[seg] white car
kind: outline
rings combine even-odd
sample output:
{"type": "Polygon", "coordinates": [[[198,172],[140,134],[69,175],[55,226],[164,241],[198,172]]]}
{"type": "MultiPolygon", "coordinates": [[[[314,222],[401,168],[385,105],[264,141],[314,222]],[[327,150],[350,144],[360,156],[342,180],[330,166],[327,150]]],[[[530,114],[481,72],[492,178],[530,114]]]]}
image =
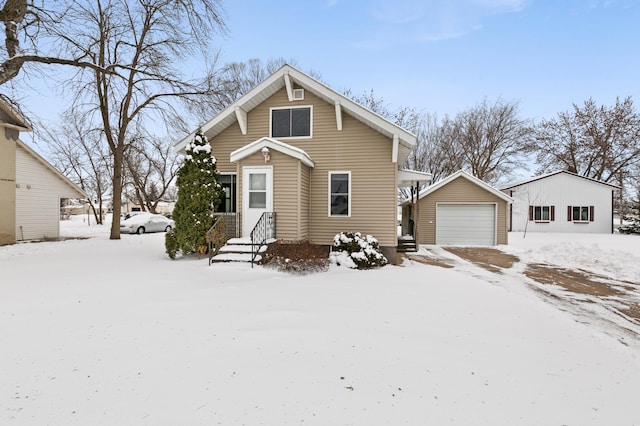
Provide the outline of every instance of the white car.
{"type": "Polygon", "coordinates": [[[145,212],[130,217],[130,218],[123,220],[120,225],[120,233],[140,234],[154,232],[166,232],[171,230],[174,226],[174,221],[162,215],[145,212]]]}

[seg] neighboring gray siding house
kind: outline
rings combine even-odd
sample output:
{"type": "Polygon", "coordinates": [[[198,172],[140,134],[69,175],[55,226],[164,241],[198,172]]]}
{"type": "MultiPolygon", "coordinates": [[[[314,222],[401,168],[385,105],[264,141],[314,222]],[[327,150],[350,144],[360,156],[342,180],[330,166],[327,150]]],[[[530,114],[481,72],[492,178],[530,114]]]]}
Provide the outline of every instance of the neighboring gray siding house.
{"type": "Polygon", "coordinates": [[[512,197],[514,201],[509,215],[510,231],[523,232],[594,233],[613,233],[613,209],[614,191],[619,190],[618,186],[591,178],[587,178],[568,171],[558,171],[529,179],[500,189],[506,194],[512,197]]]}

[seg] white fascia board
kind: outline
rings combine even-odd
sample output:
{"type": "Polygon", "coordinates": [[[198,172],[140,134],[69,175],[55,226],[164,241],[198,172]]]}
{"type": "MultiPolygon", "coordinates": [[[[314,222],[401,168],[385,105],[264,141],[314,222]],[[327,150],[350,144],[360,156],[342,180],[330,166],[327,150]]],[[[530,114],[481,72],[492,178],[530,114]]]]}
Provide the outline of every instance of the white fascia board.
{"type": "Polygon", "coordinates": [[[61,172],[32,149],[27,145],[19,139],[17,141],[17,145],[23,149],[27,154],[31,156],[42,165],[61,179],[65,183],[70,187],[78,194],[78,198],[89,198],[89,195],[87,193],[74,183],[61,172]]]}
{"type": "Polygon", "coordinates": [[[320,95],[326,100],[330,100],[334,102],[339,101],[341,106],[344,110],[381,129],[391,138],[394,134],[398,134],[399,138],[399,143],[410,149],[416,144],[417,139],[415,135],[402,128],[346,97],[342,95],[320,82],[310,77],[294,68],[289,66],[289,74],[299,85],[307,88],[313,92],[320,95]]]}
{"type": "MultiPolygon", "coordinates": [[[[235,108],[239,107],[244,111],[248,113],[252,108],[245,107],[256,95],[273,85],[282,85],[284,73],[291,67],[285,64],[281,69],[277,71],[244,95],[217,115],[207,122],[201,125],[200,128],[205,135],[209,130],[215,127],[229,117],[229,115],[234,114],[235,116],[235,108]]],[[[174,145],[174,150],[177,152],[182,152],[186,146],[194,137],[196,132],[194,131],[174,145]]]]}
{"type": "Polygon", "coordinates": [[[424,183],[431,182],[432,178],[432,174],[424,172],[415,171],[411,170],[402,169],[398,171],[398,186],[411,186],[416,182],[420,182],[424,183]]]}
{"type": "Polygon", "coordinates": [[[464,178],[485,190],[493,194],[499,198],[511,203],[513,202],[513,198],[498,190],[483,181],[468,173],[462,170],[459,170],[433,185],[430,186],[421,191],[418,198],[420,199],[446,185],[459,177],[464,178]]]}
{"type": "Polygon", "coordinates": [[[311,168],[316,167],[309,155],[304,150],[271,138],[264,137],[255,141],[236,150],[230,154],[230,162],[235,163],[261,150],[265,147],[272,149],[299,160],[304,164],[311,168]]]}
{"type": "MultiPolygon", "coordinates": [[[[293,82],[308,90],[330,103],[340,102],[341,114],[345,111],[363,122],[383,133],[391,139],[396,133],[399,138],[399,144],[409,150],[415,146],[417,139],[415,135],[335,91],[324,84],[303,73],[290,65],[283,65],[282,67],[212,119],[200,127],[204,133],[215,127],[227,119],[231,114],[235,114],[235,107],[240,107],[248,113],[256,106],[251,104],[252,99],[270,87],[279,88],[286,86],[289,99],[293,98],[293,82]]],[[[175,145],[174,149],[178,152],[182,151],[195,135],[194,131],[175,145]]]]}

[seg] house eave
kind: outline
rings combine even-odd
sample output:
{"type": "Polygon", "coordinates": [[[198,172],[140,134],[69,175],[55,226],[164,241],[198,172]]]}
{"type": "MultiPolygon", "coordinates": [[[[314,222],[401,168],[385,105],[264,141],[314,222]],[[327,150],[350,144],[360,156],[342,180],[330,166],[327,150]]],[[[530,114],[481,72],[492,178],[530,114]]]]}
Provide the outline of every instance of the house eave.
{"type": "Polygon", "coordinates": [[[68,186],[74,190],[78,196],[77,198],[81,198],[88,199],[89,195],[83,190],[79,187],[52,165],[22,141],[18,139],[17,143],[21,148],[45,167],[65,182],[68,186]]]}
{"type": "MultiPolygon", "coordinates": [[[[509,196],[472,175],[462,170],[460,170],[421,191],[418,196],[419,200],[434,192],[458,178],[463,178],[503,200],[509,203],[513,203],[513,198],[509,196]]],[[[407,200],[403,204],[407,204],[407,200]]]]}
{"type": "Polygon", "coordinates": [[[408,187],[414,185],[416,182],[420,183],[424,183],[431,182],[432,178],[432,174],[424,172],[403,169],[398,170],[398,174],[397,181],[398,179],[397,187],[408,187]]]}
{"type": "MultiPolygon", "coordinates": [[[[335,91],[324,84],[303,73],[290,65],[283,65],[281,68],[221,112],[209,121],[199,127],[210,140],[230,126],[238,122],[237,113],[238,109],[247,114],[256,107],[288,84],[296,84],[334,106],[336,110],[336,124],[339,132],[342,127],[343,113],[348,114],[371,128],[388,137],[392,141],[397,137],[400,159],[414,147],[417,140],[416,136],[379,115],[335,91]]],[[[195,130],[176,144],[173,148],[179,153],[184,153],[185,146],[194,138],[195,130]]],[[[241,123],[246,127],[248,123],[241,123]]]]}

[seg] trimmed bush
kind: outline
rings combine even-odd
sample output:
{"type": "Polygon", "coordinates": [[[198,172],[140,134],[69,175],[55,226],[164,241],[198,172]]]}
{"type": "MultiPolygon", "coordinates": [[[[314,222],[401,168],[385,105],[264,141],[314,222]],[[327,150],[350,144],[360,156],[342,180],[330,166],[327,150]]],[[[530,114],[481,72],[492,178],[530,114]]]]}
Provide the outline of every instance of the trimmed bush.
{"type": "Polygon", "coordinates": [[[338,234],[334,238],[332,248],[330,255],[330,261],[335,264],[345,266],[354,269],[369,269],[383,266],[389,263],[380,250],[377,239],[370,235],[363,236],[358,232],[343,232],[338,234]]]}

